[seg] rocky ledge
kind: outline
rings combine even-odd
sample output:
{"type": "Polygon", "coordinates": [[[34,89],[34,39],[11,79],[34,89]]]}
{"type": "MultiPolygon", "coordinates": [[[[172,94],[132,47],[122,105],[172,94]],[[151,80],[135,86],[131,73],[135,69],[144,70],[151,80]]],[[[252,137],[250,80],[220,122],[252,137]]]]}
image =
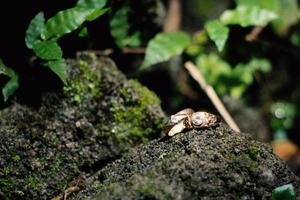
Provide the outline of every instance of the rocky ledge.
{"type": "Polygon", "coordinates": [[[278,187],[287,184],[292,184],[299,195],[299,178],[294,175],[286,166],[284,162],[277,158],[273,153],[269,145],[253,140],[246,134],[235,132],[222,123],[218,127],[200,130],[193,130],[183,133],[178,134],[170,138],[165,137],[161,139],[154,140],[145,145],[135,148],[122,158],[110,164],[88,179],[87,183],[87,188],[79,193],[74,199],[79,199],[89,197],[97,199],[173,199],[179,200],[184,199],[271,199],[271,195],[273,190],[278,187]]]}

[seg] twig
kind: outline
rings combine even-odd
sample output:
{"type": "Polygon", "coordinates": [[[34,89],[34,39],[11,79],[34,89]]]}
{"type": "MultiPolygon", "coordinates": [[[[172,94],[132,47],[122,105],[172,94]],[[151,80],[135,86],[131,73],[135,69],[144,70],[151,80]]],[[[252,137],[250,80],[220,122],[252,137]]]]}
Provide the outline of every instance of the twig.
{"type": "Polygon", "coordinates": [[[123,53],[125,53],[130,54],[128,53],[133,54],[144,54],[146,49],[144,48],[130,48],[126,47],[122,49],[123,53]]]}
{"type": "Polygon", "coordinates": [[[248,41],[253,41],[257,40],[259,35],[263,30],[265,27],[261,26],[257,26],[253,28],[250,33],[246,35],[245,39],[248,41]]]}
{"type": "Polygon", "coordinates": [[[189,61],[185,63],[185,67],[189,72],[192,77],[197,81],[200,86],[205,92],[212,102],[218,111],[224,119],[229,126],[234,130],[240,132],[240,130],[239,128],[227,110],[220,99],[217,95],[215,91],[212,87],[213,86],[208,85],[204,77],[194,64],[191,62],[189,61]]]}
{"type": "Polygon", "coordinates": [[[181,19],[181,0],[169,0],[169,4],[167,14],[164,25],[163,30],[163,32],[172,32],[177,31],[180,29],[181,19]]]}

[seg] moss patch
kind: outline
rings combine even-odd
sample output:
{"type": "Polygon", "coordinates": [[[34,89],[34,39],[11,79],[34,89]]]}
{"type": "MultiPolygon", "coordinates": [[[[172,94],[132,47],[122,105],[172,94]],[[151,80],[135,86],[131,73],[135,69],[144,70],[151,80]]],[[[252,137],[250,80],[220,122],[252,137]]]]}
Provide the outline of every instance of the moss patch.
{"type": "Polygon", "coordinates": [[[0,144],[0,198],[15,199],[51,199],[61,193],[74,182],[78,181],[82,175],[93,174],[103,166],[119,157],[130,148],[150,138],[159,136],[161,132],[161,124],[166,118],[160,107],[159,101],[155,95],[135,81],[127,81],[126,77],[120,72],[108,57],[99,57],[91,53],[85,52],[80,54],[77,60],[68,60],[68,85],[64,87],[61,93],[49,93],[44,95],[41,106],[37,108],[31,108],[17,103],[1,111],[0,131],[1,137],[0,144]],[[115,127],[121,127],[115,132],[115,127]]]}

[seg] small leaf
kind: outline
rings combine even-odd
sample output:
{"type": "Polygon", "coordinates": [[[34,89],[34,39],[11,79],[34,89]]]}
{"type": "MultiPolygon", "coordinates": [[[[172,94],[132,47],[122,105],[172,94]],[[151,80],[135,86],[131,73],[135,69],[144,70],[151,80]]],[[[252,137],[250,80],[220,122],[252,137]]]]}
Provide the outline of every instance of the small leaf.
{"type": "Polygon", "coordinates": [[[263,72],[267,73],[265,72],[270,72],[272,68],[271,63],[266,59],[256,58],[252,58],[254,59],[251,59],[249,63],[246,64],[248,68],[249,67],[252,71],[259,71],[263,72]]]}
{"type": "Polygon", "coordinates": [[[172,32],[170,33],[160,33],[156,35],[153,39],[151,39],[147,46],[146,51],[145,59],[143,65],[142,63],[142,68],[146,68],[150,66],[151,65],[166,61],[172,57],[181,54],[184,50],[189,44],[190,42],[190,38],[188,34],[183,32],[172,32]]]}
{"type": "Polygon", "coordinates": [[[109,10],[111,9],[109,8],[106,8],[102,9],[97,9],[90,14],[87,18],[87,21],[92,21],[103,15],[109,10]]]}
{"type": "Polygon", "coordinates": [[[27,47],[30,49],[31,49],[34,42],[38,39],[44,28],[45,19],[44,18],[44,14],[43,12],[39,12],[31,21],[26,32],[25,42],[27,47]]]}
{"type": "Polygon", "coordinates": [[[79,37],[83,37],[83,38],[88,36],[89,34],[88,35],[88,31],[87,27],[83,27],[78,34],[79,37]]]}
{"type": "Polygon", "coordinates": [[[110,22],[110,27],[112,36],[113,36],[118,47],[122,48],[126,46],[133,46],[128,42],[130,42],[129,29],[130,29],[128,21],[128,16],[130,11],[130,7],[127,5],[126,5],[117,10],[111,17],[110,22]]]}
{"type": "Polygon", "coordinates": [[[48,41],[36,41],[33,45],[33,49],[37,56],[41,58],[41,59],[48,60],[56,60],[62,58],[62,51],[58,44],[54,41],[50,41],[52,40],[48,41]]]}
{"type": "Polygon", "coordinates": [[[220,19],[222,23],[227,25],[230,24],[235,24],[239,25],[243,27],[252,26],[265,26],[270,22],[278,18],[278,15],[272,11],[255,6],[238,6],[236,9],[232,10],[227,10],[221,15],[220,19]]]}
{"type": "Polygon", "coordinates": [[[62,80],[65,85],[66,83],[66,64],[64,59],[60,59],[60,60],[53,61],[49,61],[46,63],[46,67],[47,66],[62,80]]]}
{"type": "Polygon", "coordinates": [[[108,0],[79,0],[76,5],[76,7],[81,8],[89,8],[93,9],[102,8],[106,5],[107,1],[108,0]]]}
{"type": "Polygon", "coordinates": [[[82,8],[78,8],[74,7],[76,8],[72,8],[62,11],[58,12],[58,13],[47,21],[45,25],[44,31],[43,31],[41,36],[44,40],[48,40],[50,38],[58,38],[66,34],[71,32],[76,29],[85,21],[86,21],[87,17],[91,15],[95,9],[82,8]]]}
{"type": "Polygon", "coordinates": [[[11,69],[5,66],[1,59],[0,60],[0,74],[8,75],[6,76],[10,77],[10,79],[4,86],[2,89],[2,93],[4,97],[4,101],[7,101],[9,97],[13,94],[18,87],[19,85],[18,80],[19,78],[17,74],[11,69]]]}
{"type": "Polygon", "coordinates": [[[272,200],[296,200],[296,194],[294,190],[294,188],[292,184],[288,184],[281,186],[274,189],[272,193],[272,200]]]}
{"type": "Polygon", "coordinates": [[[206,23],[205,28],[207,31],[209,36],[215,43],[219,51],[222,51],[227,40],[228,39],[229,29],[219,21],[218,20],[214,20],[206,23]]]}

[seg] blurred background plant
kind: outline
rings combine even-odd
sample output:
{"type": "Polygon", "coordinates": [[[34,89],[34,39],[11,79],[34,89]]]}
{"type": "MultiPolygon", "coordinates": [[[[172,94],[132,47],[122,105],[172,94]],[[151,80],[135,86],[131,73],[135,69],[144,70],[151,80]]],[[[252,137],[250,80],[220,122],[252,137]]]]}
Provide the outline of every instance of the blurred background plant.
{"type": "MultiPolygon", "coordinates": [[[[143,1],[133,0],[75,0],[66,2],[56,1],[47,1],[27,3],[21,2],[22,10],[19,14],[22,18],[7,20],[5,12],[1,12],[1,27],[8,27],[1,32],[0,58],[4,61],[0,63],[0,84],[2,91],[1,107],[8,106],[11,94],[20,102],[35,106],[39,104],[42,93],[49,91],[58,91],[62,88],[65,78],[65,58],[74,57],[77,51],[90,50],[112,57],[120,69],[129,77],[138,79],[161,97],[163,109],[170,114],[186,107],[217,112],[206,95],[183,67],[184,61],[192,61],[224,102],[243,132],[253,133],[255,138],[272,144],[275,153],[285,160],[290,160],[299,155],[300,135],[300,120],[299,116],[300,90],[299,78],[300,44],[299,1],[295,0],[191,0],[187,1],[173,0],[147,0],[143,1]]],[[[10,2],[1,8],[8,11],[14,9],[14,3],[10,2]]],[[[292,164],[300,168],[300,158],[292,164]]]]}

